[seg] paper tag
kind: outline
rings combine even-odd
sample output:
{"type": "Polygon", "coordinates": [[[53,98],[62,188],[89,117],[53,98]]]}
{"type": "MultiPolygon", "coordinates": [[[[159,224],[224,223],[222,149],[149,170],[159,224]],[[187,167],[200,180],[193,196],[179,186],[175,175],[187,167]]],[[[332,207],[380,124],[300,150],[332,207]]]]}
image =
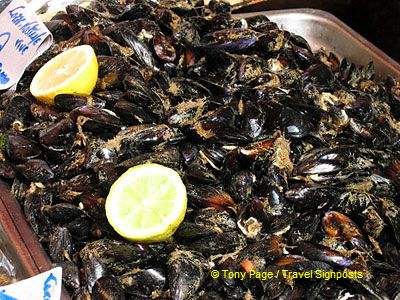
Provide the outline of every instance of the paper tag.
{"type": "Polygon", "coordinates": [[[41,54],[51,46],[53,39],[51,34],[44,24],[40,20],[36,14],[30,10],[26,1],[22,0],[13,0],[0,14],[0,90],[6,89],[16,84],[24,73],[26,67],[41,54]]]}
{"type": "Polygon", "coordinates": [[[61,296],[62,278],[62,267],[56,267],[56,268],[24,280],[20,281],[16,283],[5,286],[0,287],[0,299],[7,300],[33,300],[31,299],[40,300],[59,300],[61,296]]]}

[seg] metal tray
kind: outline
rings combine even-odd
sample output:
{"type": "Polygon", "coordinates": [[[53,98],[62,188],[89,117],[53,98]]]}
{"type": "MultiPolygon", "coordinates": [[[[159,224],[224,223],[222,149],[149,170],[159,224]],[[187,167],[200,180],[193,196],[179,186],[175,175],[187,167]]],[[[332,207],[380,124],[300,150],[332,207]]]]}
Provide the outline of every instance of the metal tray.
{"type": "MultiPolygon", "coordinates": [[[[268,12],[263,12],[240,14],[235,14],[235,19],[260,14],[264,14],[284,28],[306,38],[314,50],[322,48],[335,53],[340,58],[346,57],[357,64],[366,64],[373,60],[378,75],[382,78],[388,75],[400,78],[400,65],[366,40],[334,16],[321,10],[307,9],[293,9],[268,12]]],[[[0,180],[0,236],[4,236],[9,253],[14,254],[11,258],[20,270],[21,277],[26,278],[48,270],[52,268],[50,261],[31,229],[18,203],[9,193],[9,186],[0,180]]],[[[62,299],[70,299],[64,289],[62,299]]]]}
{"type": "Polygon", "coordinates": [[[17,279],[19,280],[27,278],[48,270],[52,268],[52,266],[47,256],[47,255],[41,247],[25,217],[18,203],[11,195],[9,191],[9,186],[2,181],[0,181],[0,236],[2,237],[2,241],[10,258],[17,269],[17,279]]]}
{"type": "Polygon", "coordinates": [[[289,9],[287,10],[265,11],[237,14],[233,15],[237,18],[242,18],[261,14],[269,17],[271,21],[275,22],[284,29],[295,33],[304,37],[310,44],[313,50],[318,50],[322,48],[328,52],[333,52],[341,59],[345,57],[354,63],[360,65],[365,65],[372,61],[375,67],[377,79],[385,79],[386,76],[391,76],[396,78],[400,78],[400,65],[375,46],[333,15],[322,10],[310,9],[289,9]]]}
{"type": "MultiPolygon", "coordinates": [[[[0,180],[0,236],[1,246],[4,247],[3,251],[11,261],[16,269],[16,279],[19,280],[25,279],[54,268],[43,248],[37,239],[26,219],[18,203],[10,193],[10,188],[4,181],[0,180]]],[[[67,293],[63,288],[61,299],[66,300],[70,298],[67,293]]]]}

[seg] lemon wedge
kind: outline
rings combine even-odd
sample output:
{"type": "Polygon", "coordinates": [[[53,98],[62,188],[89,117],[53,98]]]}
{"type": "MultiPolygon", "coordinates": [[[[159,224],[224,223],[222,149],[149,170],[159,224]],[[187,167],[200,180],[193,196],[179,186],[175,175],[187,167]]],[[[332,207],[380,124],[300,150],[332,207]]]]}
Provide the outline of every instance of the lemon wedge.
{"type": "Polygon", "coordinates": [[[158,242],[168,239],[176,230],[184,218],[187,206],[187,197],[186,188],[177,172],[167,167],[156,164],[143,164],[129,169],[116,180],[112,186],[107,197],[105,206],[107,219],[116,232],[128,240],[136,242],[158,242]]]}
{"type": "Polygon", "coordinates": [[[90,95],[95,87],[98,76],[98,64],[95,52],[91,46],[87,45],[81,45],[70,49],[56,56],[41,67],[32,80],[30,87],[31,94],[38,100],[49,105],[54,105],[54,97],[59,94],[68,93],[75,93],[83,95],[90,95]]]}

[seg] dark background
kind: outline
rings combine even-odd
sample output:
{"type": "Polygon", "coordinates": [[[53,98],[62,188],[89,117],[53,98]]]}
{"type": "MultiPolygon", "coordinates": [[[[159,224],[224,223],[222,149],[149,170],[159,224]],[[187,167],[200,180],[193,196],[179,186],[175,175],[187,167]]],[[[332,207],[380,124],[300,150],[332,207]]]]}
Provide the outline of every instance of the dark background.
{"type": "Polygon", "coordinates": [[[306,0],[267,0],[264,2],[243,8],[238,11],[238,12],[295,8],[315,8],[325,10],[333,14],[363,36],[398,62],[400,62],[400,0],[306,0]]]}

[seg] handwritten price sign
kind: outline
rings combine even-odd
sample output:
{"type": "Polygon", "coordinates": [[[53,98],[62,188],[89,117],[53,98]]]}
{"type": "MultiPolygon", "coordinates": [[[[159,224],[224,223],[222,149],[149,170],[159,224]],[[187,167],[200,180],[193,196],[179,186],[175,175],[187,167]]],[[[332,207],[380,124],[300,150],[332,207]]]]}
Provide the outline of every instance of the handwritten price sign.
{"type": "Polygon", "coordinates": [[[0,299],[9,300],[30,300],[34,299],[41,300],[59,300],[61,296],[62,278],[62,271],[61,267],[56,267],[56,268],[27,279],[18,282],[10,285],[0,287],[0,299]]]}
{"type": "Polygon", "coordinates": [[[7,89],[16,84],[23,74],[26,67],[35,59],[51,46],[52,40],[51,34],[46,27],[35,14],[29,9],[29,5],[23,0],[13,0],[0,14],[0,90],[7,89]]]}

